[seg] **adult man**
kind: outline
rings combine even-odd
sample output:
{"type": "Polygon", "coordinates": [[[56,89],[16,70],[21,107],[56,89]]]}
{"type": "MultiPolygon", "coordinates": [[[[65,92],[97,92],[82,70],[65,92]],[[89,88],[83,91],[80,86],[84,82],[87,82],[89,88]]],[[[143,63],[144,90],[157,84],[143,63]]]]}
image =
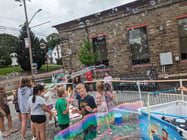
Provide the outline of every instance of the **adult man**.
{"type": "MultiPolygon", "coordinates": [[[[79,99],[79,101],[78,108],[80,109],[75,109],[71,112],[74,113],[79,113],[83,115],[83,119],[87,116],[85,115],[91,114],[97,112],[97,108],[94,98],[90,95],[88,95],[85,87],[84,84],[81,83],[77,85],[76,88],[78,92],[81,97],[81,99],[79,99]]],[[[85,140],[92,139],[96,137],[96,130],[97,126],[96,117],[94,116],[92,116],[92,118],[90,122],[89,121],[89,126],[87,127],[88,126],[84,127],[83,125],[84,137],[85,140]]]]}

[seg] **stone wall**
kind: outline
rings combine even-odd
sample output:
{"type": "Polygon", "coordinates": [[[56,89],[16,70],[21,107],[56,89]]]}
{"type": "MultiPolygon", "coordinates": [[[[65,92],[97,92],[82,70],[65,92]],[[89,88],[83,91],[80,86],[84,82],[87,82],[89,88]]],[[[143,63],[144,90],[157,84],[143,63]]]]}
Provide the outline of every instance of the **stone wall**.
{"type": "MultiPolygon", "coordinates": [[[[135,5],[131,10],[127,11],[120,10],[118,11],[114,9],[103,12],[103,15],[97,13],[97,15],[93,17],[93,16],[84,17],[80,19],[59,25],[55,26],[59,32],[61,40],[61,44],[63,55],[63,59],[65,66],[67,70],[75,70],[79,69],[83,67],[77,59],[77,53],[79,50],[81,45],[86,38],[86,34],[85,27],[77,24],[82,20],[86,20],[87,17],[91,22],[87,25],[88,32],[90,36],[106,33],[106,42],[109,64],[111,71],[113,75],[128,74],[145,74],[147,70],[151,69],[154,64],[160,76],[162,73],[162,67],[160,64],[160,59],[159,54],[161,53],[172,52],[173,64],[166,66],[166,74],[173,74],[186,73],[187,66],[185,61],[177,62],[174,60],[175,56],[180,56],[180,48],[178,34],[178,28],[177,21],[174,17],[187,14],[187,0],[164,0],[158,1],[156,5],[151,5],[149,0],[143,0],[137,5],[135,1],[133,4],[129,4],[130,6],[134,4],[135,5]],[[142,25],[146,24],[148,39],[148,43],[150,58],[150,63],[145,65],[132,65],[131,52],[128,41],[128,28],[135,26],[142,25]],[[162,25],[163,30],[159,30],[162,25]],[[136,12],[132,10],[138,10],[136,12]]],[[[90,43],[92,40],[90,37],[90,43]]]]}

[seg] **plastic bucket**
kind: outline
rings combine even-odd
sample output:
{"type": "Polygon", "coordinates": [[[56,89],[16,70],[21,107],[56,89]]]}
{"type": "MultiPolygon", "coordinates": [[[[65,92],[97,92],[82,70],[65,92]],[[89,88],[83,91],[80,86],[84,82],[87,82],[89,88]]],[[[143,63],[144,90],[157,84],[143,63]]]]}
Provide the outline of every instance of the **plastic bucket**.
{"type": "Polygon", "coordinates": [[[120,114],[114,114],[114,121],[116,125],[118,125],[122,123],[122,115],[120,114]]]}

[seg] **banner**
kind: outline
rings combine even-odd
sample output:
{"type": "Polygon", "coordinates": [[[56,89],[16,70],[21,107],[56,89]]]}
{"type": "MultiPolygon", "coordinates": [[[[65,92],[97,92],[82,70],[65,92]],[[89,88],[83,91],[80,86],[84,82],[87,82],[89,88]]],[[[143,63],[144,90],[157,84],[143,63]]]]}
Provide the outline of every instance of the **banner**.
{"type": "Polygon", "coordinates": [[[29,40],[28,38],[24,38],[25,44],[25,48],[29,48],[30,47],[29,40]]]}

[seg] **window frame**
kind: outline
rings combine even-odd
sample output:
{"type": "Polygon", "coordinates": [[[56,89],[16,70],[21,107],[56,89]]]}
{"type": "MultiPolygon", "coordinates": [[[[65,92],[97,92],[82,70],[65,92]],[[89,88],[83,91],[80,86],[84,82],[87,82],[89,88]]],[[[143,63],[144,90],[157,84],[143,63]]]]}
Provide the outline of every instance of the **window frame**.
{"type": "MultiPolygon", "coordinates": [[[[102,34],[95,35],[90,37],[92,40],[93,48],[93,52],[94,52],[98,49],[95,48],[94,39],[98,39],[96,38],[103,36],[105,41],[106,57],[106,60],[103,60],[103,58],[100,62],[100,60],[95,63],[99,65],[100,64],[104,64],[108,66],[109,66],[109,61],[107,57],[108,57],[108,54],[106,42],[106,33],[102,33],[102,34]],[[102,62],[101,63],[101,61],[102,61],[102,62]],[[106,62],[105,63],[105,61],[106,61],[106,62]]],[[[99,54],[100,56],[100,53],[99,54]]]]}
{"type": "Polygon", "coordinates": [[[146,22],[145,24],[129,27],[127,28],[128,34],[128,41],[132,56],[133,54],[132,46],[130,44],[130,30],[134,30],[138,29],[145,28],[146,39],[145,42],[147,43],[145,43],[147,46],[147,50],[146,50],[149,55],[148,60],[146,60],[144,57],[144,61],[148,61],[149,62],[142,62],[142,60],[140,59],[137,60],[137,62],[133,62],[136,60],[133,60],[133,57],[131,57],[131,61],[132,65],[145,65],[150,64],[150,55],[148,43],[148,37],[147,28],[148,24],[146,22]]]}
{"type": "Polygon", "coordinates": [[[176,16],[175,18],[177,22],[178,34],[179,41],[179,45],[180,49],[179,47],[180,51],[180,56],[182,61],[183,61],[187,60],[187,52],[185,53],[181,50],[184,50],[185,47],[180,46],[183,44],[181,43],[183,39],[187,39],[187,34],[183,36],[183,35],[180,34],[179,25],[179,20],[186,19],[187,21],[187,14],[184,15],[176,16]]]}

